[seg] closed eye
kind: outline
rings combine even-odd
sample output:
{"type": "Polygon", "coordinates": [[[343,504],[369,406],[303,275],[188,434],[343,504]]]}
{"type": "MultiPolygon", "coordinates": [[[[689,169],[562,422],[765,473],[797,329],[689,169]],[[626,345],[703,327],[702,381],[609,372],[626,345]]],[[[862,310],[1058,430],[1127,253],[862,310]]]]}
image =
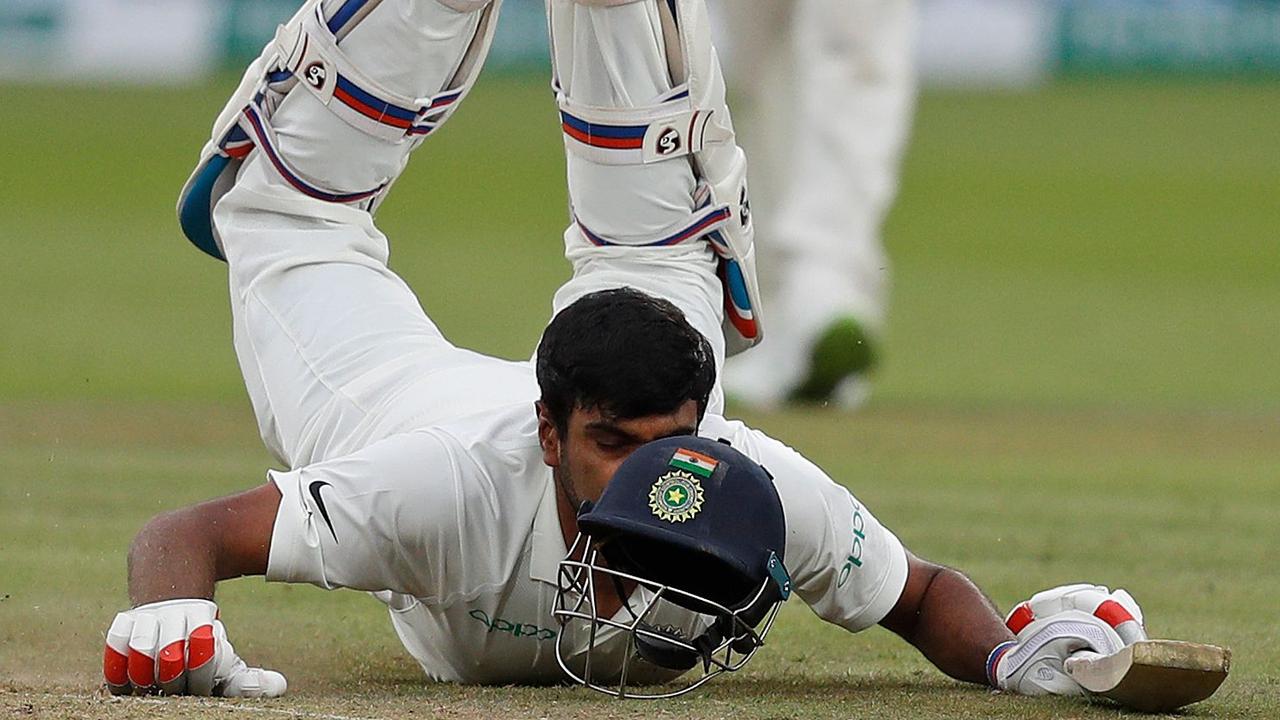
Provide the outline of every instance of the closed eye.
{"type": "Polygon", "coordinates": [[[690,435],[696,433],[696,427],[687,427],[683,426],[662,428],[663,432],[639,434],[632,432],[609,420],[595,420],[587,424],[585,430],[588,439],[603,453],[614,454],[629,453],[647,442],[674,435],[690,435]]]}
{"type": "Polygon", "coordinates": [[[588,430],[589,436],[594,444],[604,453],[613,454],[631,450],[642,443],[642,439],[615,426],[597,426],[588,430]]]}
{"type": "Polygon", "coordinates": [[[598,438],[596,442],[597,447],[606,452],[618,452],[631,450],[637,446],[636,442],[632,440],[623,438],[598,438]]]}

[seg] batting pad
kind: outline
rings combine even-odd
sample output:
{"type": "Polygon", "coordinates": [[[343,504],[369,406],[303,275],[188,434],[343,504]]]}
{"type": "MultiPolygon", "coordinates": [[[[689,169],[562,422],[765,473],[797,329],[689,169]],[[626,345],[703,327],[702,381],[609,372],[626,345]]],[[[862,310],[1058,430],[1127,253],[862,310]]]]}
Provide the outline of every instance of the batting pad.
{"type": "Polygon", "coordinates": [[[711,39],[705,4],[702,0],[547,0],[555,89],[569,168],[569,190],[574,223],[584,241],[595,246],[664,247],[706,240],[718,258],[723,296],[723,330],[728,354],[739,352],[760,341],[759,297],[747,187],[745,155],[736,143],[719,64],[711,39]]]}
{"type": "Polygon", "coordinates": [[[211,216],[212,208],[233,184],[241,164],[256,152],[281,180],[300,194],[318,201],[347,204],[373,213],[406,164],[409,153],[450,117],[474,82],[490,45],[501,0],[440,0],[436,3],[407,0],[309,0],[275,35],[251,66],[215,123],[211,137],[178,200],[178,215],[184,233],[199,250],[225,260],[211,216]]]}

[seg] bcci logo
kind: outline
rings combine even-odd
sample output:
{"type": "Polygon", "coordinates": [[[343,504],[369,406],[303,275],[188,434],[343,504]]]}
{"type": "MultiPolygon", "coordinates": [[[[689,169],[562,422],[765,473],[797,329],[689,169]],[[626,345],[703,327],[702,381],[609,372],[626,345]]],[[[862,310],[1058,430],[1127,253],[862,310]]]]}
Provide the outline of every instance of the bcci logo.
{"type": "Polygon", "coordinates": [[[654,515],[663,520],[671,523],[684,522],[693,518],[701,509],[703,501],[703,491],[696,477],[688,472],[673,470],[659,477],[653,484],[649,493],[649,506],[654,515]]]}

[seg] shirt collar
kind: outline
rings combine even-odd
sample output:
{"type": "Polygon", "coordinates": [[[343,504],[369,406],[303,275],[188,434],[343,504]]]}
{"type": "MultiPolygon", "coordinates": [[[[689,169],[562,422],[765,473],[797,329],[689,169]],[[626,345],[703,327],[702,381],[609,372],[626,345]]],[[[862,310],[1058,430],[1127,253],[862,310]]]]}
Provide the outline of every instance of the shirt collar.
{"type": "Polygon", "coordinates": [[[568,550],[565,544],[558,513],[555,485],[550,468],[546,468],[546,480],[533,523],[529,574],[532,579],[555,585],[558,577],[559,564],[567,554],[568,550]]]}

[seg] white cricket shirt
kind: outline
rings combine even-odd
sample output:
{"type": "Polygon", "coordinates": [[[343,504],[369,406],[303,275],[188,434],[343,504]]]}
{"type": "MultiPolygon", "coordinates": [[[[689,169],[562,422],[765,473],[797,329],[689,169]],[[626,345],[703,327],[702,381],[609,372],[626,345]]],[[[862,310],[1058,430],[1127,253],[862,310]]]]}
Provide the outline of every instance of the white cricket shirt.
{"type": "MultiPolygon", "coordinates": [[[[431,678],[468,683],[554,683],[564,679],[554,656],[559,627],[553,615],[558,564],[567,553],[558,518],[552,474],[542,461],[531,397],[524,392],[520,402],[387,437],[347,456],[271,476],[283,496],[274,526],[267,579],[371,591],[388,604],[394,626],[406,648],[431,678]]],[[[878,623],[895,604],[905,584],[907,568],[904,546],[859,501],[797,452],[758,431],[709,412],[699,429],[702,436],[726,440],[771,471],[784,508],[787,532],[784,560],[799,596],[823,618],[854,632],[878,623]]],[[[653,621],[683,628],[690,636],[701,630],[702,617],[673,605],[665,605],[653,621]]],[[[592,661],[599,674],[602,649],[617,671],[625,638],[607,632],[592,661]]],[[[633,681],[662,680],[672,673],[647,665],[633,681]]],[[[588,642],[584,636],[566,639],[579,654],[588,642]]],[[[537,393],[530,368],[528,393],[537,393]]]]}

